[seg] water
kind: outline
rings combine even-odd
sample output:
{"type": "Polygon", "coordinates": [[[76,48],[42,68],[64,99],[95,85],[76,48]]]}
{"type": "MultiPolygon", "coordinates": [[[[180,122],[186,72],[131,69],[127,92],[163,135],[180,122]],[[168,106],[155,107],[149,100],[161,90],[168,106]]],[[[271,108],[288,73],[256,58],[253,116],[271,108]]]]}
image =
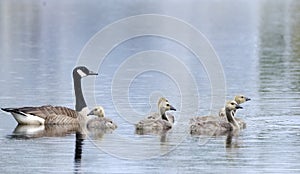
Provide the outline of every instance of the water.
{"type": "MultiPolygon", "coordinates": [[[[247,128],[234,137],[193,137],[184,132],[188,119],[195,115],[205,115],[210,113],[211,99],[210,82],[205,67],[190,50],[174,40],[150,35],[132,38],[115,46],[99,66],[92,62],[92,69],[102,74],[95,79],[87,77],[83,82],[84,92],[90,108],[97,104],[104,106],[106,115],[118,123],[118,129],[112,134],[88,138],[82,141],[68,128],[52,127],[55,131],[47,131],[42,127],[34,127],[35,133],[24,133],[34,128],[17,127],[16,122],[10,115],[0,112],[2,120],[0,126],[0,169],[1,173],[63,172],[68,173],[161,173],[168,172],[185,173],[208,172],[287,173],[299,173],[300,133],[300,105],[298,101],[300,97],[300,46],[300,3],[295,0],[287,1],[233,1],[229,2],[211,1],[166,1],[162,2],[148,1],[124,1],[108,2],[88,1],[90,3],[65,1],[1,1],[0,12],[0,54],[1,64],[0,107],[9,107],[31,105],[36,106],[46,104],[74,107],[74,101],[71,71],[76,65],[81,51],[89,39],[106,26],[118,20],[129,16],[143,14],[161,14],[178,18],[190,24],[203,33],[215,49],[223,66],[226,83],[227,100],[240,93],[250,97],[251,101],[243,104],[244,109],[237,114],[247,122],[247,128]],[[132,79],[115,79],[115,75],[131,56],[147,50],[157,50],[169,53],[185,64],[196,82],[197,90],[193,86],[184,75],[180,68],[171,66],[164,58],[158,62],[165,68],[163,72],[147,71],[139,74],[129,83],[128,94],[112,93],[125,90],[121,82],[132,79]],[[155,101],[159,95],[165,95],[178,110],[175,114],[178,121],[173,130],[162,136],[149,135],[143,136],[134,134],[134,122],[140,118],[126,113],[135,113],[143,115],[155,110],[155,101]],[[164,72],[172,72],[181,71],[182,77],[169,76],[164,72]],[[95,94],[95,102],[89,98],[90,94],[95,94]],[[89,82],[95,82],[95,91],[92,93],[93,86],[89,82]],[[178,87],[191,88],[185,92],[178,87]],[[192,111],[188,115],[183,111],[192,111]],[[189,103],[181,99],[189,99],[189,103]]],[[[126,72],[134,72],[136,68],[148,66],[151,61],[146,61],[145,66],[142,62],[129,68],[126,72]]],[[[161,30],[165,27],[162,23],[161,30]]]]}

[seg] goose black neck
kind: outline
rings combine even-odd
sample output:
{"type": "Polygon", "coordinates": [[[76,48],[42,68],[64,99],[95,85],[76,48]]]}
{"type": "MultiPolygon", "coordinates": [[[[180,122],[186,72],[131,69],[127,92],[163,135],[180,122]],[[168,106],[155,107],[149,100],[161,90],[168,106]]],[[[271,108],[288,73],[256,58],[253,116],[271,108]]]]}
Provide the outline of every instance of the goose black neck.
{"type": "Polygon", "coordinates": [[[75,106],[76,111],[80,112],[80,111],[87,106],[85,100],[83,96],[81,85],[81,77],[77,75],[73,75],[74,85],[75,97],[76,101],[75,106]]]}

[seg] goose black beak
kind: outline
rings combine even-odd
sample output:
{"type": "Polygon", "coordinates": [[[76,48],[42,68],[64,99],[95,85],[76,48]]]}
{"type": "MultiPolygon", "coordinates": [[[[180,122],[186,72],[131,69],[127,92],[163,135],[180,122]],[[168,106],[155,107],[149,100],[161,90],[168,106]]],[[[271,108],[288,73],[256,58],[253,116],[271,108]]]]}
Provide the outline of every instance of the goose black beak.
{"type": "Polygon", "coordinates": [[[246,97],[246,101],[250,101],[251,99],[246,97]]]}
{"type": "Polygon", "coordinates": [[[91,115],[94,115],[94,110],[90,111],[87,115],[87,116],[91,115]]]}
{"type": "Polygon", "coordinates": [[[170,106],[170,110],[172,110],[176,111],[176,107],[175,109],[171,104],[170,106]]]}
{"type": "Polygon", "coordinates": [[[244,108],[239,105],[236,105],[236,109],[242,109],[244,108]]]}
{"type": "Polygon", "coordinates": [[[97,75],[99,74],[92,71],[89,71],[89,74],[87,75],[97,75]]]}

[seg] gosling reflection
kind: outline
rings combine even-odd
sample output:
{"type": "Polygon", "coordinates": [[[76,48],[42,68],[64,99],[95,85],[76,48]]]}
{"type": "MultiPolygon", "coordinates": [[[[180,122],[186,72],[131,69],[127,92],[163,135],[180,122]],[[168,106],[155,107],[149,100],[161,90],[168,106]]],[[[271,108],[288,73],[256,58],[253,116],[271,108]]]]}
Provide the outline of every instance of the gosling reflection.
{"type": "Polygon", "coordinates": [[[225,140],[224,147],[226,153],[226,157],[228,160],[232,160],[240,158],[239,153],[240,155],[239,150],[242,146],[241,147],[241,142],[239,140],[239,136],[237,134],[233,133],[228,133],[225,140]]]}
{"type": "Polygon", "coordinates": [[[104,138],[105,134],[112,134],[113,132],[113,130],[109,129],[101,129],[91,128],[93,129],[89,128],[87,133],[88,137],[93,140],[100,140],[104,138]]]}
{"type": "Polygon", "coordinates": [[[213,143],[215,142],[210,142],[217,140],[217,142],[219,142],[218,140],[222,139],[224,143],[223,147],[227,153],[236,152],[236,150],[240,148],[240,142],[238,141],[239,137],[239,131],[233,131],[220,135],[211,135],[213,136],[205,135],[192,135],[193,139],[199,142],[197,144],[202,146],[213,143]]]}
{"type": "Polygon", "coordinates": [[[225,144],[225,148],[228,150],[236,148],[239,148],[240,147],[238,141],[237,142],[238,138],[238,133],[236,132],[229,132],[226,136],[225,144]]]}
{"type": "Polygon", "coordinates": [[[143,129],[145,130],[141,129],[143,130],[137,130],[136,128],[135,133],[135,134],[140,135],[160,135],[158,136],[164,135],[169,131],[167,130],[147,130],[143,129]]]}

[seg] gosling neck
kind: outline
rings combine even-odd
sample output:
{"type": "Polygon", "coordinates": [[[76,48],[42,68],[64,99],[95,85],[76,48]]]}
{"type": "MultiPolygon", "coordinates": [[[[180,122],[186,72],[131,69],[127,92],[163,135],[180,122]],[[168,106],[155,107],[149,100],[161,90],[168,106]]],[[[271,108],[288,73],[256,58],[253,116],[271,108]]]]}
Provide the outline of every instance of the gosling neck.
{"type": "Polygon", "coordinates": [[[239,129],[239,126],[237,122],[234,117],[234,116],[235,111],[234,110],[226,109],[226,117],[229,123],[233,124],[235,127],[239,129]]]}
{"type": "Polygon", "coordinates": [[[165,110],[163,108],[159,108],[159,113],[161,116],[163,120],[169,121],[165,113],[165,110]]]}

